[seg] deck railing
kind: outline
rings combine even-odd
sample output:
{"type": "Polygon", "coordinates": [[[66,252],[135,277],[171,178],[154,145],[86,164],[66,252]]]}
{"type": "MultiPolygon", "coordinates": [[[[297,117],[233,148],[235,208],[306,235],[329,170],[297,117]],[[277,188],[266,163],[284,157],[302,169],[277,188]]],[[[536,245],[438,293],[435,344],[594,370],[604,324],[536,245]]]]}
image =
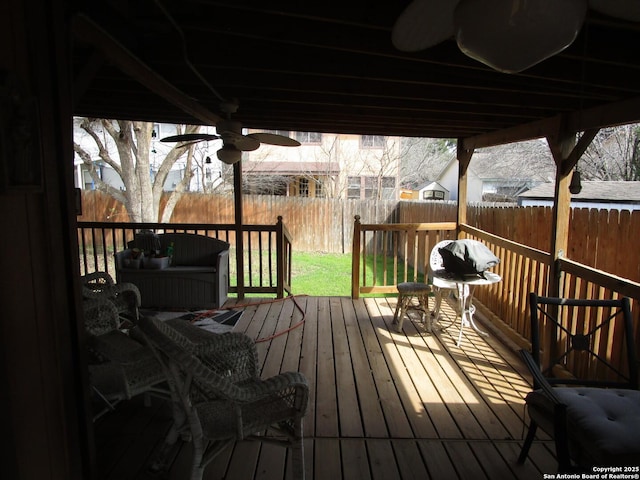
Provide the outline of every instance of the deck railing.
{"type": "Polygon", "coordinates": [[[457,224],[452,222],[384,224],[360,224],[360,216],[355,216],[352,255],[352,298],[359,298],[360,294],[397,293],[396,284],[409,281],[422,282],[428,273],[429,256],[432,248],[440,241],[455,238],[457,224]]]}
{"type": "Polygon", "coordinates": [[[250,294],[263,293],[267,294],[274,293],[279,298],[291,293],[291,265],[292,243],[291,235],[279,216],[275,225],[242,225],[244,274],[239,278],[236,266],[236,227],[232,224],[170,224],[148,223],[78,222],[78,239],[81,274],[97,271],[106,271],[115,277],[114,253],[127,248],[127,243],[133,239],[136,232],[143,229],[147,229],[160,233],[170,233],[179,232],[199,234],[217,238],[230,243],[230,259],[229,292],[234,293],[250,294]]]}
{"type": "MultiPolygon", "coordinates": [[[[460,225],[460,230],[469,238],[474,238],[488,245],[501,260],[500,264],[492,270],[502,276],[503,281],[491,287],[476,289],[475,296],[481,304],[481,311],[491,318],[494,324],[502,329],[511,339],[524,348],[529,348],[530,329],[528,303],[528,292],[534,292],[540,295],[548,295],[549,274],[552,258],[550,253],[531,248],[496,236],[467,225],[460,225]]],[[[615,299],[625,296],[630,298],[636,338],[636,345],[640,348],[640,284],[584,265],[566,258],[559,258],[558,263],[558,270],[561,277],[560,297],[587,299],[615,299]]]]}
{"type": "MultiPolygon", "coordinates": [[[[428,281],[428,261],[430,250],[439,240],[456,237],[456,224],[443,223],[366,225],[356,217],[353,244],[352,296],[356,298],[363,293],[382,293],[397,292],[396,284],[403,281],[428,281]]],[[[490,248],[501,260],[500,264],[491,270],[502,276],[502,281],[493,285],[476,288],[474,294],[474,303],[480,312],[498,329],[521,348],[530,348],[530,327],[528,295],[532,291],[542,296],[549,295],[548,290],[552,258],[551,254],[497,236],[462,223],[457,229],[466,237],[480,240],[490,248]]],[[[640,352],[640,284],[581,264],[562,257],[558,262],[561,289],[560,296],[568,298],[597,299],[615,299],[625,296],[630,297],[636,348],[640,352]]],[[[611,338],[617,338],[617,332],[610,332],[611,338]]]]}

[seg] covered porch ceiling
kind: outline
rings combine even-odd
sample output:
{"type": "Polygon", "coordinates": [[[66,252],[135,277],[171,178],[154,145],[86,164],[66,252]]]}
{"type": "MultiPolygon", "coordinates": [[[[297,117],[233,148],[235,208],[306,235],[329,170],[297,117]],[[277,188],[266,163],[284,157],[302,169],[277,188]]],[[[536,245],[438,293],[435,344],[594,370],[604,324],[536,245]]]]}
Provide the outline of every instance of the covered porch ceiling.
{"type": "Polygon", "coordinates": [[[640,41],[640,25],[589,11],[581,31],[574,44],[559,54],[517,74],[500,73],[462,54],[453,38],[421,52],[407,53],[396,50],[391,41],[392,26],[409,2],[375,2],[364,0],[309,2],[266,2],[254,0],[186,0],[177,3],[163,0],[84,2],[73,16],[74,115],[175,123],[215,124],[220,113],[220,98],[237,98],[241,107],[235,116],[246,128],[442,138],[458,138],[464,150],[552,135],[561,128],[573,132],[640,121],[640,58],[636,49],[640,41]]]}

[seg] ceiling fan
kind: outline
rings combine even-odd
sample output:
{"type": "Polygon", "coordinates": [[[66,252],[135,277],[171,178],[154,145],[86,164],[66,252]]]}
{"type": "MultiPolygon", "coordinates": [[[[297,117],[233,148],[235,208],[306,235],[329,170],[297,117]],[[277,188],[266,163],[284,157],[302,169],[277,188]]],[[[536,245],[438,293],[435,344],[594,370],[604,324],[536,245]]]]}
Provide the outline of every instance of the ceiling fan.
{"type": "Polygon", "coordinates": [[[633,22],[640,22],[640,2],[636,0],[567,0],[551,2],[547,0],[413,0],[396,20],[392,30],[392,43],[399,51],[414,52],[424,50],[454,37],[460,50],[468,56],[504,73],[518,73],[563,50],[574,41],[582,26],[587,7],[602,14],[633,22]]]}
{"type": "Polygon", "coordinates": [[[242,152],[257,150],[261,144],[281,146],[300,146],[300,142],[289,137],[272,133],[262,132],[243,134],[241,122],[231,119],[231,115],[238,111],[238,101],[233,100],[222,102],[221,110],[227,116],[215,125],[217,134],[197,133],[183,134],[166,137],[161,139],[162,142],[193,142],[215,140],[221,139],[224,145],[217,152],[218,159],[227,164],[233,164],[240,161],[242,152]]]}

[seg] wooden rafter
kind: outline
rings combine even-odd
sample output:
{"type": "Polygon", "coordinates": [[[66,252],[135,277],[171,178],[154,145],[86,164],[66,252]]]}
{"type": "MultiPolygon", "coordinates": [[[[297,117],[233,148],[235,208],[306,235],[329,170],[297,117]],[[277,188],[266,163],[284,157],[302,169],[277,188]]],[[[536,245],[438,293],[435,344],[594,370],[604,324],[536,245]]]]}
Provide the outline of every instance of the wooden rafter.
{"type": "Polygon", "coordinates": [[[76,38],[80,41],[90,44],[98,50],[109,60],[115,64],[124,72],[139,82],[139,83],[204,124],[215,125],[221,118],[181,91],[148,66],[86,15],[77,15],[74,20],[73,28],[76,38]]]}

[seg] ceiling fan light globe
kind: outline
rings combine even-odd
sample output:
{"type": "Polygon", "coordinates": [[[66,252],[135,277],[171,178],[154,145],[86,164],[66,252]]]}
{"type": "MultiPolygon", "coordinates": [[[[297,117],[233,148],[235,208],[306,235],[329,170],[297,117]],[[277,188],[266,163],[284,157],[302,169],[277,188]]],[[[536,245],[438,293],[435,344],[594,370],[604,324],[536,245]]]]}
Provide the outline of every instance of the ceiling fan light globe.
{"type": "Polygon", "coordinates": [[[455,35],[458,46],[464,54],[489,66],[498,71],[506,73],[517,73],[527,69],[567,48],[574,41],[582,26],[587,8],[587,0],[482,0],[460,0],[454,14],[455,35]]]}
{"type": "Polygon", "coordinates": [[[231,165],[236,163],[241,160],[242,152],[231,146],[224,146],[217,151],[217,156],[219,160],[226,164],[231,165]]]}

